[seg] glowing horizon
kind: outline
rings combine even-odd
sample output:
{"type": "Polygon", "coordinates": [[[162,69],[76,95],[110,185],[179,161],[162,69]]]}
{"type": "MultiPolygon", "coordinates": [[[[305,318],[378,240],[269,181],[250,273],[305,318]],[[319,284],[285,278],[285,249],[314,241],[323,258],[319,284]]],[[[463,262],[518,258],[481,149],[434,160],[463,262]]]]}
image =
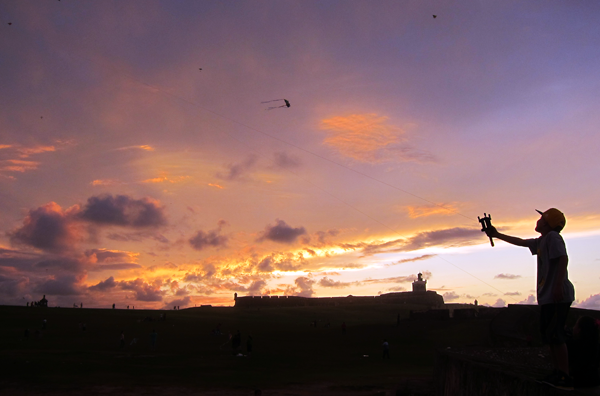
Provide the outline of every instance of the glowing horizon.
{"type": "Polygon", "coordinates": [[[207,304],[233,305],[233,294],[324,296],[370,295],[407,290],[418,272],[427,273],[428,289],[440,291],[446,301],[498,305],[530,301],[535,294],[535,260],[528,251],[499,242],[491,248],[476,219],[486,211],[501,230],[525,238],[535,237],[536,209],[559,208],[568,216],[564,234],[570,259],[569,274],[576,290],[577,306],[600,309],[596,246],[600,237],[599,189],[593,184],[598,163],[597,58],[592,39],[600,33],[594,18],[600,6],[592,3],[578,8],[554,0],[544,5],[386,1],[367,5],[353,1],[318,3],[181,3],[159,1],[93,4],[0,2],[0,47],[5,57],[0,69],[4,100],[0,116],[0,304],[23,305],[46,294],[52,305],[98,307],[133,305],[153,309],[207,304]],[[291,107],[276,106],[285,97],[291,107]]]}

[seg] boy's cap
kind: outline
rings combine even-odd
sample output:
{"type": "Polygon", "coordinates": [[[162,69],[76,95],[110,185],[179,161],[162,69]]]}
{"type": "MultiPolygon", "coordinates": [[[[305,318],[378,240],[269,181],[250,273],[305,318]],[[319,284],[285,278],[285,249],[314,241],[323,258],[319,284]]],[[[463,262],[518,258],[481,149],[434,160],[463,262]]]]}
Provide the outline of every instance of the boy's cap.
{"type": "Polygon", "coordinates": [[[560,228],[558,231],[562,230],[566,224],[566,219],[563,213],[555,208],[551,208],[543,212],[536,209],[537,212],[542,215],[542,216],[552,229],[560,228]]]}

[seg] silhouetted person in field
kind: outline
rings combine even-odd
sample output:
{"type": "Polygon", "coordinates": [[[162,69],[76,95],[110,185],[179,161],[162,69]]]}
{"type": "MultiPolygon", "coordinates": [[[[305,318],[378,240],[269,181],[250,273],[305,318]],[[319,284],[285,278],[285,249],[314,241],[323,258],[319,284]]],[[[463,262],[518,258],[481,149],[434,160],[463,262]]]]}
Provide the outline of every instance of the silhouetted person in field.
{"type": "Polygon", "coordinates": [[[125,344],[125,338],[124,331],[122,331],[120,337],[120,347],[123,348],[124,348],[125,344]]]}
{"type": "Polygon", "coordinates": [[[248,356],[250,356],[252,352],[253,343],[251,342],[253,341],[251,336],[248,336],[247,342],[246,345],[247,352],[248,356]]]}
{"type": "Polygon", "coordinates": [[[565,243],[560,233],[566,224],[566,219],[563,213],[557,209],[551,208],[542,213],[540,218],[537,222],[535,229],[541,236],[534,239],[524,239],[499,233],[493,225],[484,230],[489,237],[497,238],[517,246],[527,247],[533,255],[537,255],[537,302],[541,305],[540,318],[540,327],[543,343],[549,345],[555,371],[541,381],[545,383],[560,389],[573,390],[573,379],[569,374],[569,361],[565,335],[565,325],[570,306],[574,299],[574,288],[568,277],[568,258],[565,243]]]}
{"type": "Polygon", "coordinates": [[[156,345],[157,339],[158,334],[155,329],[153,329],[151,334],[150,335],[150,344],[152,349],[154,349],[156,345]]]}
{"type": "Polygon", "coordinates": [[[232,348],[232,352],[235,356],[236,355],[238,350],[241,345],[241,334],[239,330],[238,330],[236,334],[231,338],[232,348]]]}
{"type": "Polygon", "coordinates": [[[389,344],[386,338],[385,340],[384,338],[382,346],[383,352],[383,359],[390,359],[389,348],[389,344]]]}
{"type": "Polygon", "coordinates": [[[45,330],[47,326],[47,319],[44,318],[42,322],[42,329],[44,329],[45,330]]]}
{"type": "Polygon", "coordinates": [[[113,302],[112,307],[112,309],[115,309],[115,305],[113,302]]]}
{"type": "Polygon", "coordinates": [[[573,333],[571,338],[567,340],[567,344],[569,360],[569,368],[576,387],[588,387],[600,385],[600,378],[598,373],[598,369],[600,364],[600,356],[599,333],[598,321],[589,316],[581,316],[577,321],[573,329],[573,333]]]}

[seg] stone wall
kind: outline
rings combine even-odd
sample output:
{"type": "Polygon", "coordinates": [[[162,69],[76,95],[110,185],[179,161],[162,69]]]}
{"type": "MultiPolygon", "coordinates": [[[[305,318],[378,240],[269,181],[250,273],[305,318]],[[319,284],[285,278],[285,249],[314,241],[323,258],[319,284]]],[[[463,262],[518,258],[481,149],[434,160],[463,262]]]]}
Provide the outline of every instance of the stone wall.
{"type": "Polygon", "coordinates": [[[390,293],[378,296],[359,296],[311,298],[295,296],[239,296],[235,297],[235,307],[249,308],[252,307],[284,307],[307,306],[344,306],[361,305],[384,304],[420,304],[430,308],[439,307],[444,304],[442,296],[433,291],[415,293],[411,292],[394,293],[390,293]]]}

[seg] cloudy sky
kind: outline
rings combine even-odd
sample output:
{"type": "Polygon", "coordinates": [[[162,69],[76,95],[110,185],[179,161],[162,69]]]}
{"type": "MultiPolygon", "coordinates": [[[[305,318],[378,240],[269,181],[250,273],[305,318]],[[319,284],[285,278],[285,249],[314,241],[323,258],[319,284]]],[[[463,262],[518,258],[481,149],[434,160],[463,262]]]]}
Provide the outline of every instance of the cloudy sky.
{"type": "Polygon", "coordinates": [[[600,3],[588,1],[245,1],[0,1],[0,304],[23,304],[46,295],[51,305],[101,307],[134,305],[140,308],[233,304],[233,295],[367,296],[409,290],[417,273],[422,272],[429,285],[448,301],[498,305],[534,301],[536,262],[527,250],[498,241],[492,249],[476,218],[490,212],[495,225],[508,234],[535,238],[536,209],[559,208],[568,216],[564,234],[570,259],[569,275],[575,286],[578,306],[600,309],[600,190],[598,186],[600,105],[600,3]]]}

